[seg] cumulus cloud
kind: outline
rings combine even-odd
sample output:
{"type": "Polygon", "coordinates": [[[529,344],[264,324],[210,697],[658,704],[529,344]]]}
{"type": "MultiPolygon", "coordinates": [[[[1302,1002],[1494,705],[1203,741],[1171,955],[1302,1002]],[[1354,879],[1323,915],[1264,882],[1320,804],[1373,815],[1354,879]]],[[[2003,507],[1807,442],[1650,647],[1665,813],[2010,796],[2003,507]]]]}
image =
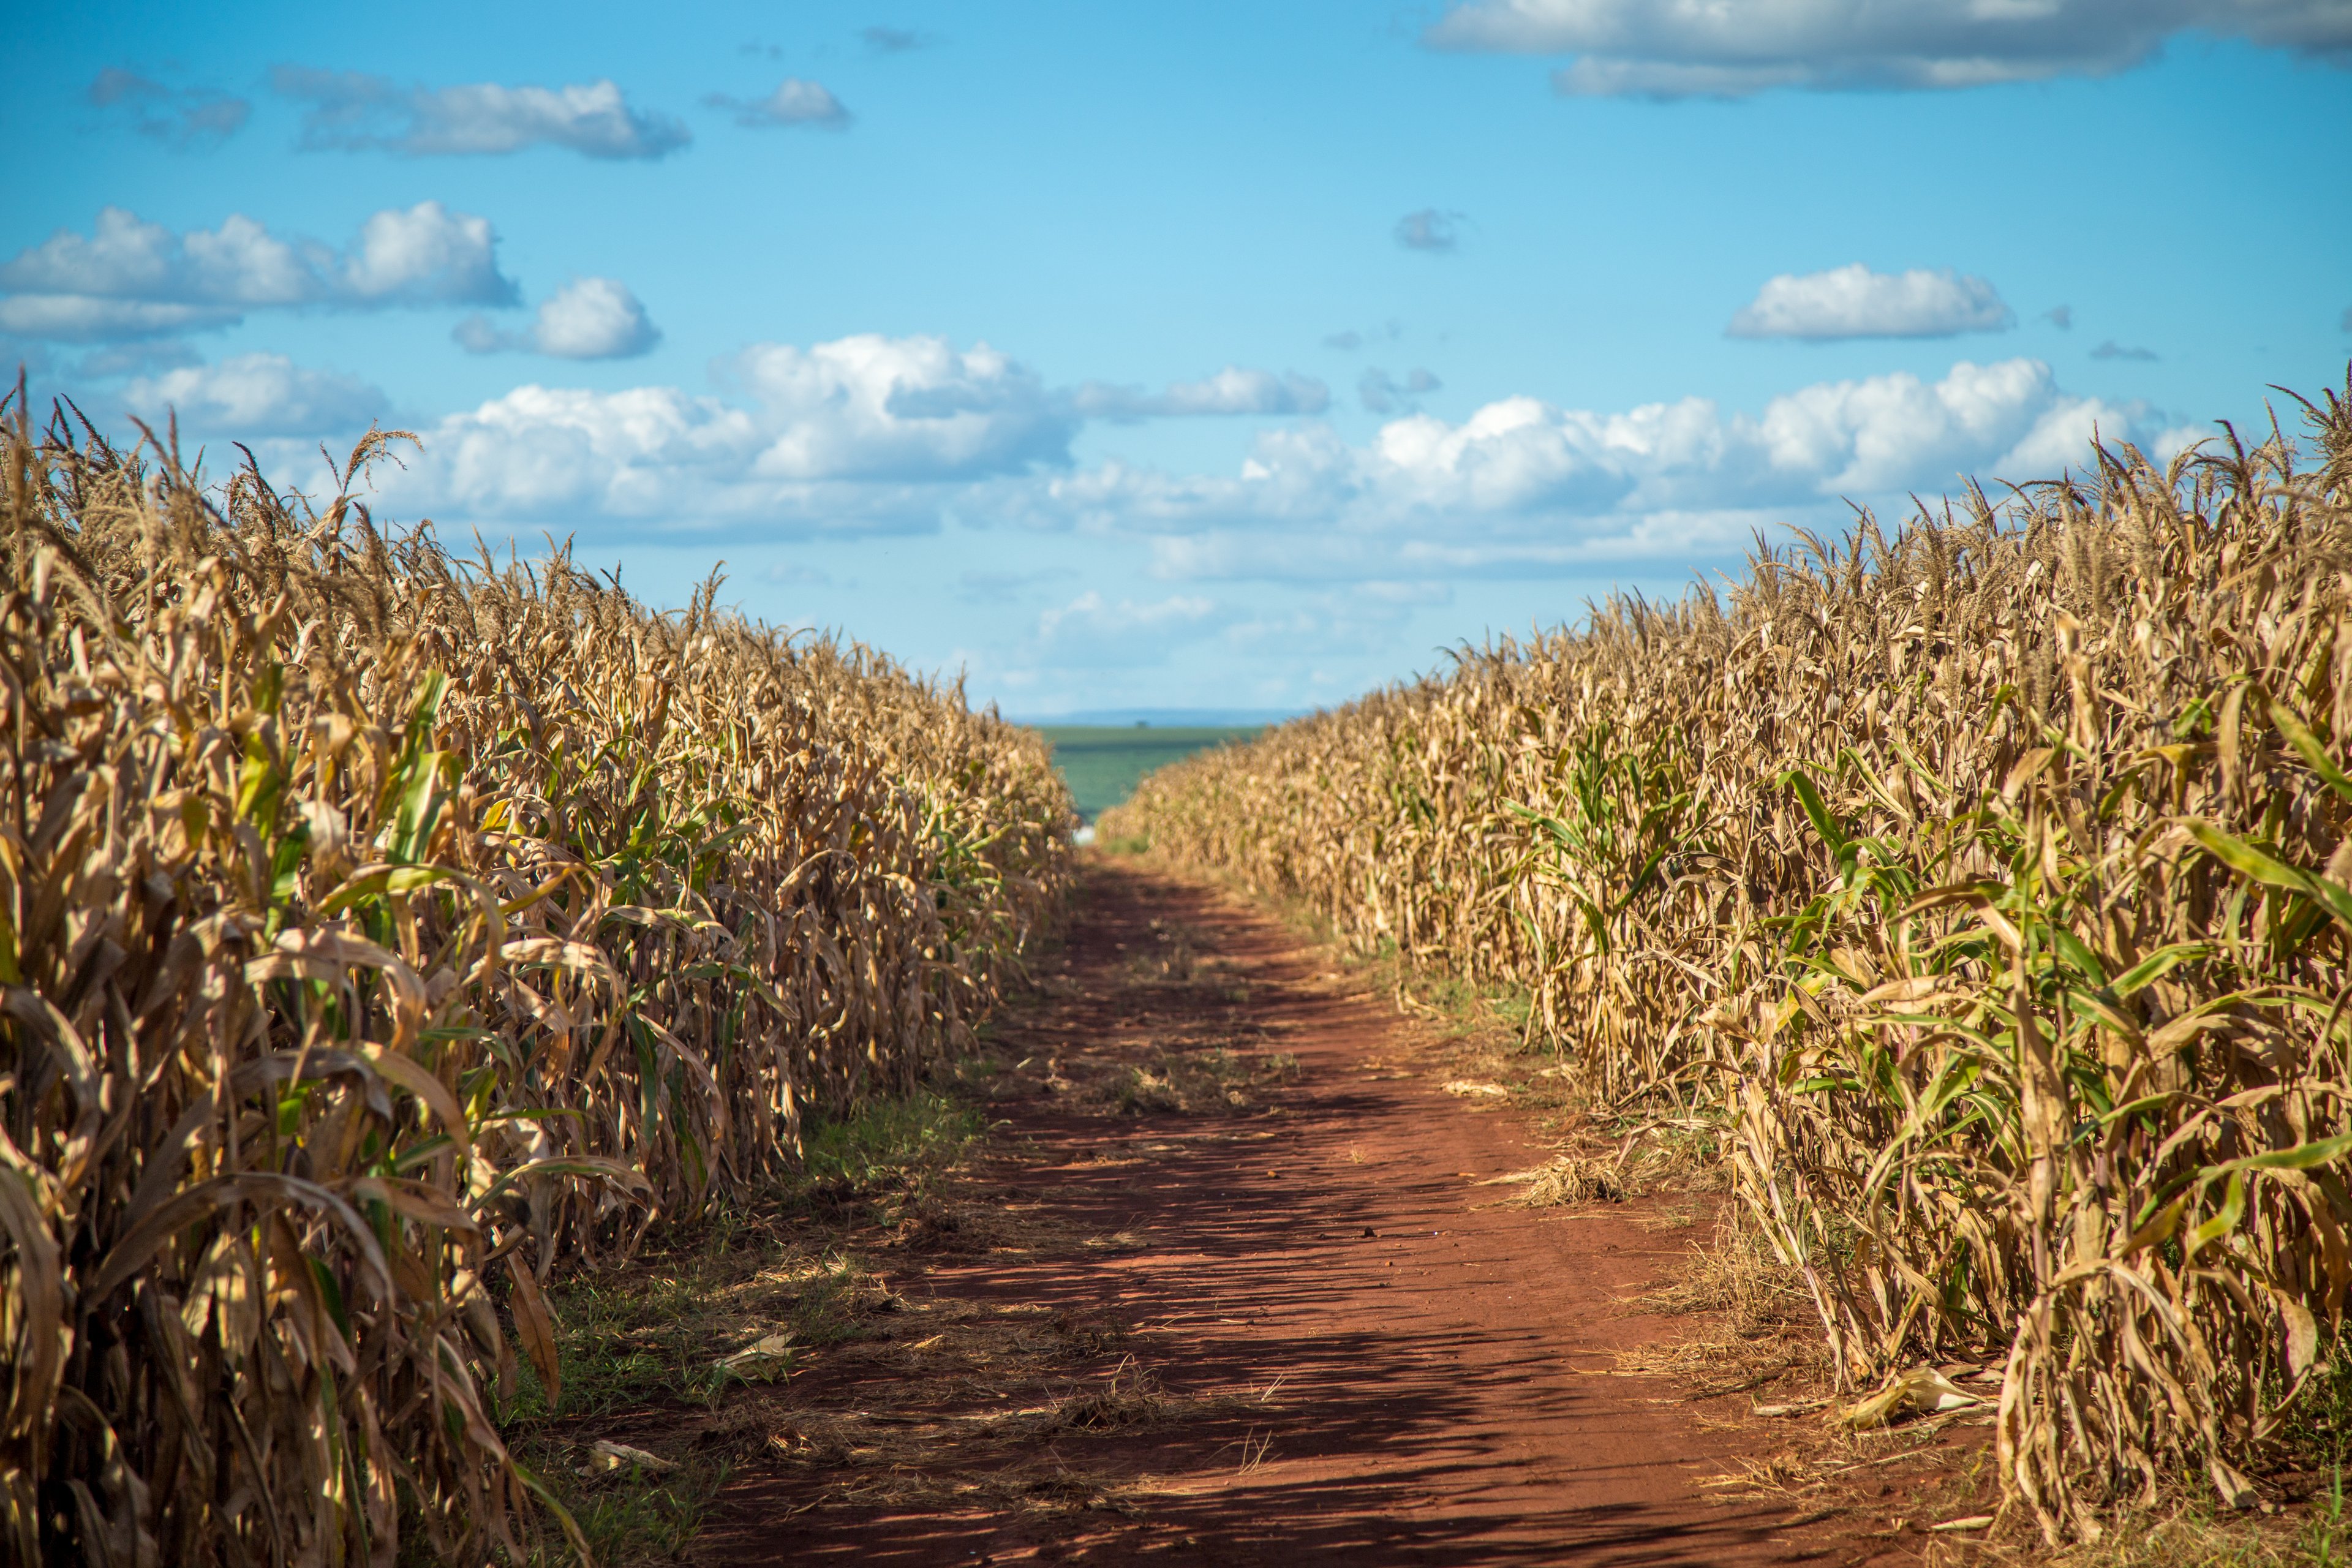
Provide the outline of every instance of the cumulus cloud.
{"type": "Polygon", "coordinates": [[[1394,238],[1402,247],[1432,253],[1448,253],[1458,247],[1458,223],[1464,215],[1433,208],[1424,208],[1406,215],[1398,220],[1394,227],[1394,238]]]}
{"type": "Polygon", "coordinates": [[[132,381],[123,393],[127,405],[156,420],[175,410],[183,426],[198,432],[227,436],[289,437],[346,432],[369,426],[384,413],[388,401],[379,389],[353,376],[299,367],[284,355],[255,352],[214,363],[184,366],[132,381]]]}
{"type": "Polygon", "coordinates": [[[1442,384],[1434,374],[1425,369],[1416,367],[1410,371],[1402,384],[1380,368],[1368,368],[1359,379],[1358,391],[1360,401],[1368,411],[1386,415],[1409,406],[1412,399],[1439,389],[1442,384]]]}
{"type": "Polygon", "coordinates": [[[1290,373],[1278,376],[1265,371],[1229,366],[1206,380],[1173,384],[1159,394],[1147,394],[1139,388],[1092,382],[1084,384],[1072,394],[1072,409],[1082,416],[1125,423],[1149,418],[1230,416],[1290,416],[1321,414],[1329,405],[1328,388],[1321,381],[1290,373]]]}
{"type": "Polygon", "coordinates": [[[755,100],[740,100],[722,94],[710,94],[705,100],[709,105],[731,110],[739,125],[753,128],[808,127],[838,130],[846,128],[853,117],[833,92],[815,81],[788,77],[770,94],[755,100]]]}
{"type": "Polygon", "coordinates": [[[790,531],[870,531],[930,528],[947,512],[992,514],[1043,475],[1069,469],[1072,440],[1086,420],[1316,413],[1328,405],[1328,388],[1308,378],[1234,368],[1154,393],[1093,383],[1075,389],[1051,386],[1032,369],[983,343],[960,350],[942,338],[863,335],[807,346],[757,343],[717,367],[734,398],[691,395],[675,387],[646,386],[614,393],[528,384],[422,431],[426,450],[386,491],[445,515],[525,519],[583,516],[772,525],[790,531]]]}
{"type": "MultiPolygon", "coordinates": [[[[1956,363],[1939,379],[1900,374],[1815,383],[1741,411],[1696,396],[1616,411],[1570,408],[1526,395],[1495,399],[1457,420],[1402,411],[1360,442],[1309,416],[1259,430],[1237,470],[1167,472],[1115,459],[1078,468],[1071,445],[1084,420],[1121,412],[1233,412],[1283,384],[1245,372],[1145,395],[1061,390],[987,344],[960,349],[940,339],[862,336],[814,345],[758,344],[723,366],[729,396],[697,396],[662,385],[612,392],[530,384],[423,429],[425,454],[383,484],[396,514],[587,526],[596,520],[754,528],[786,537],[1011,525],[1141,541],[1165,577],[1396,582],[1699,560],[1737,552],[1754,530],[1794,520],[1835,527],[1848,500],[1906,509],[1908,494],[1950,489],[1965,476],[2027,480],[2083,466],[2092,436],[2141,441],[2162,453],[2188,439],[2139,408],[2066,394],[2038,359],[1956,363]]],[[[1071,626],[1138,606],[1069,602],[1059,611],[1071,626]]]]}
{"type": "Polygon", "coordinates": [[[736,358],[734,371],[778,429],[754,465],[760,474],[794,479],[887,479],[935,480],[1021,472],[1034,465],[1066,462],[1076,421],[1034,372],[984,344],[960,352],[935,336],[892,339],[867,333],[803,349],[781,343],[755,346],[736,358]]]}
{"type": "Polygon", "coordinates": [[[109,68],[100,71],[86,93],[88,100],[151,139],[182,149],[214,149],[244,127],[251,113],[250,102],[215,89],[170,87],[124,68],[109,68]]]}
{"type": "Polygon", "coordinates": [[[309,104],[302,120],[301,144],[305,150],[383,150],[409,155],[473,155],[509,153],[540,145],[560,147],[599,160],[658,159],[683,148],[692,140],[687,126],[671,115],[632,108],[619,86],[610,79],[553,88],[483,83],[429,89],[365,73],[281,66],[272,71],[272,87],[282,96],[309,104]]]}
{"type": "Polygon", "coordinates": [[[2106,75],[2144,63],[2177,33],[2196,30],[2343,62],[2352,58],[2352,10],[2340,0],[1755,0],[1737,5],[1690,3],[1637,4],[1631,0],[1465,0],[1428,29],[1424,41],[1437,48],[1578,57],[1553,78],[1559,90],[1571,95],[1738,98],[1770,89],[1957,89],[2074,74],[2106,75]]]}
{"type": "Polygon", "coordinates": [[[1067,402],[1027,368],[984,344],[960,351],[940,338],[863,335],[815,345],[755,344],[722,366],[741,404],[655,385],[611,393],[529,384],[423,429],[424,454],[383,486],[393,504],[472,518],[558,520],[600,517],[698,524],[756,524],[794,533],[902,531],[931,529],[962,488],[1066,464],[1078,422],[1067,402]]]}
{"type": "Polygon", "coordinates": [[[1897,274],[1881,274],[1855,263],[1818,273],[1774,276],[1732,320],[1727,334],[1740,338],[1790,338],[1822,341],[1874,337],[1923,338],[2007,330],[2015,317],[1988,280],[1943,269],[1915,268],[1897,274]]]}
{"type": "Polygon", "coordinates": [[[78,342],[149,336],[232,323],[247,310],[302,308],[363,309],[460,303],[510,305],[518,290],[497,268],[494,232],[487,220],[427,201],[410,208],[382,210],[365,220],[352,242],[339,251],[314,240],[281,237],[251,218],[234,214],[216,229],[176,232],[118,207],[103,208],[89,236],[65,229],[0,265],[0,330],[78,342]]]}
{"type": "Polygon", "coordinates": [[[2109,338],[2090,351],[2090,357],[2096,360],[2116,360],[2138,362],[2157,362],[2160,357],[2154,352],[2144,347],[2123,345],[2109,338]]]}
{"type": "Polygon", "coordinates": [[[478,354],[520,349],[559,358],[584,360],[635,357],[652,351],[663,336],[634,293],[616,279],[591,277],[572,279],[539,306],[530,325],[519,332],[500,330],[478,314],[467,318],[453,330],[452,338],[468,352],[478,354]]]}
{"type": "Polygon", "coordinates": [[[2029,479],[2082,464],[2094,426],[2110,438],[2146,434],[2130,410],[2060,392],[2046,363],[2021,358],[1983,366],[1962,362],[1935,383],[1906,374],[1818,384],[1771,400],[1759,414],[1727,412],[1696,396],[1615,413],[1565,409],[1528,396],[1497,399],[1456,423],[1419,413],[1391,420],[1360,447],[1318,425],[1266,432],[1235,476],[1164,475],[1119,464],[1036,478],[1016,501],[1032,525],[1152,534],[1158,568],[1171,576],[1381,576],[1591,564],[1595,560],[1667,559],[1738,546],[1751,528],[1789,517],[1832,513],[1841,498],[1886,501],[1953,485],[1963,473],[2029,479]]]}
{"type": "Polygon", "coordinates": [[[2074,321],[2074,313],[2071,306],[2061,304],[2042,313],[2042,319],[2048,321],[2061,331],[2071,331],[2074,321]]]}

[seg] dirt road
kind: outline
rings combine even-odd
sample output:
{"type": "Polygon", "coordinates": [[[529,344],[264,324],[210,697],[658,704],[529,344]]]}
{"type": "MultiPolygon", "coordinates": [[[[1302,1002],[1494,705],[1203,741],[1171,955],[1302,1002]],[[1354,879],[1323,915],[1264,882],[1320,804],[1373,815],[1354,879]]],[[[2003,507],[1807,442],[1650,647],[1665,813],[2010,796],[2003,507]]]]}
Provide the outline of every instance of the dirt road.
{"type": "Polygon", "coordinates": [[[1666,1271],[1692,1233],[1645,1227],[1639,1204],[1530,1211],[1483,1180],[1542,1161],[1524,1116],[1487,1096],[1447,1094],[1386,998],[1330,970],[1329,957],[1235,901],[1098,857],[1066,948],[992,1033],[992,1152],[873,1256],[882,1328],[813,1359],[757,1417],[767,1436],[733,1471],[691,1553],[704,1564],[1147,1562],[1233,1564],[1654,1564],[1866,1560],[1865,1543],[1787,1531],[1790,1511],[1700,1485],[1771,1440],[1732,1416],[1746,1398],[1700,1405],[1662,1380],[1620,1374],[1613,1353],[1679,1330],[1626,1304],[1666,1271]]]}

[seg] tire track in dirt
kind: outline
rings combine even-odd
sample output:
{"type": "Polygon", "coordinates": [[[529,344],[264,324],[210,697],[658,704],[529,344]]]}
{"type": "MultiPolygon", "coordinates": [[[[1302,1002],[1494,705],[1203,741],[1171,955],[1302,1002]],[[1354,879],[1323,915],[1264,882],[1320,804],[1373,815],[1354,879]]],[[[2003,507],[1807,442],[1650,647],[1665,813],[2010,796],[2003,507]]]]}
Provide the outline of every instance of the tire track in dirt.
{"type": "Polygon", "coordinates": [[[1327,970],[1327,958],[1234,900],[1118,859],[1093,857],[1067,945],[993,1031],[995,1149],[878,1268],[906,1309],[904,1329],[815,1362],[747,1424],[770,1433],[720,1495],[692,1555],[708,1566],[847,1562],[889,1565],[1141,1561],[1227,1564],[1746,1563],[1868,1558],[1867,1542],[1787,1530],[1787,1508],[1710,1495],[1700,1484],[1764,1441],[1655,1379],[1615,1374],[1612,1352],[1672,1336],[1674,1326],[1623,1304],[1665,1274],[1686,1238],[1641,1226],[1639,1204],[1530,1213],[1476,1183],[1544,1158],[1515,1113],[1473,1110],[1419,1072],[1391,1005],[1327,970]]]}

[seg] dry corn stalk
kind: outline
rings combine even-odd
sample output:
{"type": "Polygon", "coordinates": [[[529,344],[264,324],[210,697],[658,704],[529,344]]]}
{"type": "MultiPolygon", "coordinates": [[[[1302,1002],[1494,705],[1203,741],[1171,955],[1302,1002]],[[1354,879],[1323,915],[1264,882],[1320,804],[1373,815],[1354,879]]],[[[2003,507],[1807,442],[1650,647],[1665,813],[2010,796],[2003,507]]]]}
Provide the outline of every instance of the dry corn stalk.
{"type": "Polygon", "coordinates": [[[2233,433],[2159,469],[2134,451],[2097,451],[2088,477],[2027,488],[1998,508],[1979,490],[1890,534],[1864,513],[1848,540],[1758,552],[1725,601],[1701,589],[1674,605],[1613,599],[1581,628],[1464,655],[1451,671],[1162,770],[1101,827],[1315,906],[1355,941],[1532,994],[1531,1035],[1573,1056],[1604,1094],[1716,1117],[1746,1212],[1811,1286],[1843,1376],[1858,1386],[1941,1355],[2007,1358],[1998,1430],[2006,1481],[2053,1537],[2095,1531],[2105,1507],[2193,1472],[2236,1504],[2336,1328],[2352,1279],[2352,386],[2307,405],[2315,467],[2278,430],[2251,447],[2233,433]]]}
{"type": "Polygon", "coordinates": [[[715,581],[684,612],[656,615],[557,555],[538,566],[453,559],[425,532],[387,537],[352,491],[388,438],[363,442],[322,513],[245,470],[210,492],[169,450],[28,427],[20,398],[0,447],[6,526],[0,542],[0,712],[11,746],[0,780],[0,1136],[1,1556],[29,1563],[388,1563],[411,1527],[437,1561],[524,1551],[550,1508],[499,1439],[497,1397],[527,1357],[552,1394],[562,1379],[541,1286],[551,1268],[628,1249],[648,1226],[794,1159],[802,1117],[899,1087],[961,1039],[1064,896],[1071,810],[1039,741],[858,647],[789,641],[714,607],[715,581]]]}

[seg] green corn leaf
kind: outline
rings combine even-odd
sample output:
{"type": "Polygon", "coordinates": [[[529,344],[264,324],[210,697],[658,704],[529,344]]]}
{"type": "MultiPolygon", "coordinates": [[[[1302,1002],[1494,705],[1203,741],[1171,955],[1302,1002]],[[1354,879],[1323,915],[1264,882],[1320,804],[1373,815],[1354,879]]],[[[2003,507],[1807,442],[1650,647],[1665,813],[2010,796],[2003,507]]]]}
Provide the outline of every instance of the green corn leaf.
{"type": "Polygon", "coordinates": [[[2352,800],[2352,777],[2348,777],[2328,754],[2325,746],[2303,718],[2284,703],[2263,694],[2263,699],[2272,723],[2329,787],[2344,799],[2352,800]]]}
{"type": "Polygon", "coordinates": [[[2209,1243],[2234,1230],[2243,1217],[2245,1210],[2244,1177],[2242,1172],[2233,1172],[2229,1176],[2224,1203],[2221,1211],[2192,1230],[2182,1247],[2187,1258],[2192,1258],[2209,1243]]]}
{"type": "Polygon", "coordinates": [[[2053,926],[2049,931],[2052,945],[2059,955],[2080,973],[2090,978],[2095,986],[2105,987],[2108,978],[2104,965],[2091,949],[2071,931],[2062,927],[2053,926]]]}
{"type": "Polygon", "coordinates": [[[2186,825],[2193,839],[2215,858],[2254,881],[2308,898],[2326,910],[2352,931],[2352,891],[2326,878],[2291,865],[2262,847],[2226,833],[2201,819],[2189,819],[2186,825]]]}
{"type": "Polygon", "coordinates": [[[2113,981],[2111,988],[2119,999],[2127,999],[2180,964],[2210,956],[2213,944],[2203,942],[2168,944],[2148,955],[2113,981]]]}
{"type": "Polygon", "coordinates": [[[2234,1171],[2246,1170],[2306,1170],[2318,1165],[2331,1163],[2352,1152],[2352,1133],[2313,1142],[2285,1150],[2274,1151],[2233,1161],[2220,1169],[2234,1171]]]}
{"type": "Polygon", "coordinates": [[[1782,783],[1796,794],[1802,808],[1821,838],[1841,856],[1845,852],[1849,841],[1846,834],[1830,813],[1813,783],[1803,770],[1792,768],[1782,775],[1782,783]]]}

